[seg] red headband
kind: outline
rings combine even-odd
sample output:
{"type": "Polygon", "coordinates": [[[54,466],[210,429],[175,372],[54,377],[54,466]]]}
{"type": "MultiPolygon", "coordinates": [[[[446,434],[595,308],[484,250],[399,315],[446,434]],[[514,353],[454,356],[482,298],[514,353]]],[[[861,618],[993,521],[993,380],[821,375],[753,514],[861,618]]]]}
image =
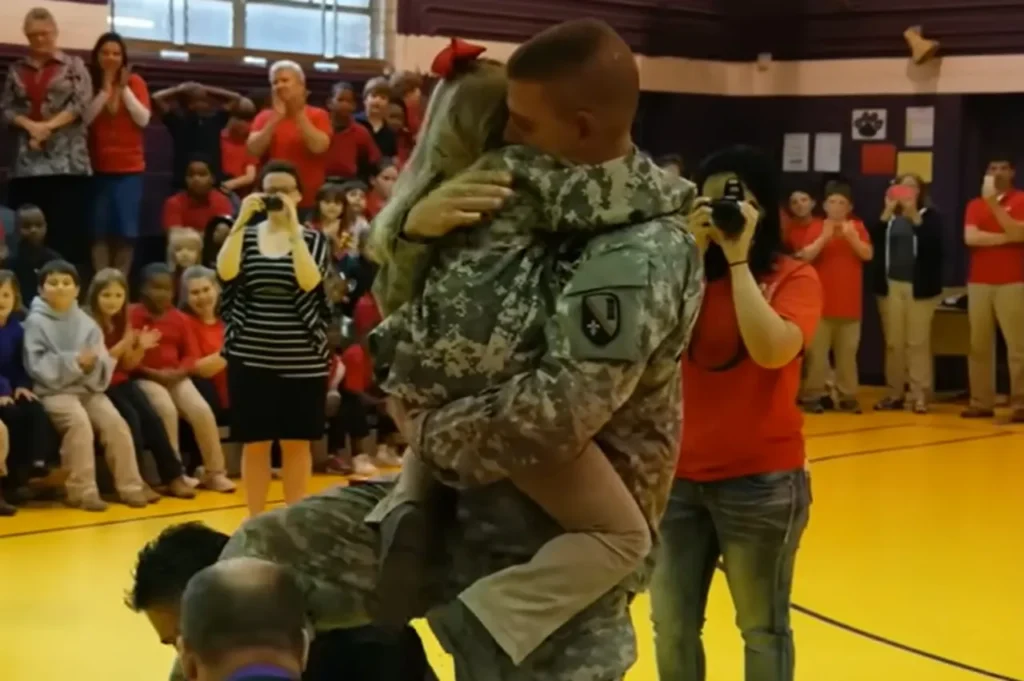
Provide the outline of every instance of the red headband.
{"type": "Polygon", "coordinates": [[[447,79],[453,76],[458,67],[462,66],[479,58],[487,49],[483,46],[472,44],[457,38],[453,38],[450,44],[438,53],[432,62],[431,71],[442,79],[447,79]]]}

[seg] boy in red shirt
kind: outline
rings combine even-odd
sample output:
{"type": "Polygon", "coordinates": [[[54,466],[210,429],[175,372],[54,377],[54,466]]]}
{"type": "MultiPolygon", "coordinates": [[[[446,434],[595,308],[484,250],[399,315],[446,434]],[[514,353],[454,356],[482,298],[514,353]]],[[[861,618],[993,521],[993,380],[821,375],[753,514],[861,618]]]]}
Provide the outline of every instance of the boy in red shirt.
{"type": "Polygon", "coordinates": [[[224,180],[221,187],[225,193],[233,193],[240,197],[247,196],[256,181],[259,159],[248,152],[247,143],[253,120],[256,115],[255,105],[247,100],[241,100],[232,112],[227,124],[221,135],[221,161],[224,180]]]}
{"type": "Polygon", "coordinates": [[[186,189],[171,196],[164,202],[162,221],[165,231],[185,227],[204,232],[208,223],[215,217],[234,214],[234,208],[230,200],[226,195],[215,188],[215,179],[210,162],[203,157],[194,157],[187,163],[185,181],[186,189]]]}
{"type": "Polygon", "coordinates": [[[178,414],[187,421],[192,428],[203,459],[205,469],[200,484],[210,490],[227,493],[234,491],[235,485],[226,477],[224,455],[221,447],[219,431],[212,408],[201,395],[189,377],[200,354],[188,320],[184,314],[173,306],[174,288],[171,270],[165,263],[153,263],[143,268],[141,302],[129,307],[128,320],[131,327],[138,330],[148,328],[159,333],[159,340],[156,346],[145,353],[137,371],[140,376],[139,385],[159,413],[174,415],[165,420],[165,428],[175,451],[180,451],[178,414]],[[170,409],[164,407],[170,403],[174,406],[170,409]]]}
{"type": "Polygon", "coordinates": [[[1004,156],[996,156],[989,160],[981,197],[973,199],[967,207],[965,219],[965,241],[970,251],[970,267],[968,279],[968,313],[971,332],[971,347],[969,359],[970,406],[961,414],[965,418],[989,418],[994,416],[995,392],[993,383],[996,325],[1002,332],[1006,341],[1010,380],[1010,423],[1024,423],[1024,193],[1014,188],[1015,169],[1013,163],[1004,156]]]}
{"type": "Polygon", "coordinates": [[[856,398],[858,384],[857,355],[861,332],[863,264],[874,256],[869,234],[863,223],[852,215],[852,195],[848,185],[835,182],[826,187],[825,209],[826,218],[802,229],[798,226],[792,226],[788,238],[798,258],[812,263],[817,270],[824,296],[822,318],[807,356],[807,376],[801,401],[810,413],[819,413],[832,407],[851,413],[860,413],[861,409],[856,398]],[[827,385],[830,371],[829,352],[834,356],[836,401],[830,396],[827,385]]]}
{"type": "Polygon", "coordinates": [[[346,82],[339,82],[333,86],[328,103],[333,130],[327,161],[327,177],[347,180],[368,175],[370,167],[381,159],[381,154],[371,133],[365,126],[356,124],[353,117],[357,106],[356,94],[352,85],[346,82]]]}

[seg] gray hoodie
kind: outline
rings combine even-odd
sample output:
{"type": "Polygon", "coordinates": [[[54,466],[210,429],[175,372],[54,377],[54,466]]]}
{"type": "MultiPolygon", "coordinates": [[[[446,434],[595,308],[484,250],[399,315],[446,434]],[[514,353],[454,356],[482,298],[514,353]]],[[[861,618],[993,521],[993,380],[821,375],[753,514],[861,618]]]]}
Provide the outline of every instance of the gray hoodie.
{"type": "Polygon", "coordinates": [[[58,312],[39,296],[31,302],[30,313],[24,323],[24,365],[33,382],[35,392],[41,396],[65,393],[81,394],[104,392],[110,384],[116,362],[106,350],[103,335],[97,323],[75,303],[68,311],[58,312]],[[97,361],[90,372],[84,373],[78,363],[79,352],[90,347],[97,355],[97,361]]]}

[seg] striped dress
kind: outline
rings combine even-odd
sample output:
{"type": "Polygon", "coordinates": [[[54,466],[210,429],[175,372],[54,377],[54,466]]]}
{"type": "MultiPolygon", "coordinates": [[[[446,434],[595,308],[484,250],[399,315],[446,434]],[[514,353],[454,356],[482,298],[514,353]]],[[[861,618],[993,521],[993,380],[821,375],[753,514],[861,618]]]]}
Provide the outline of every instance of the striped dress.
{"type": "MultiPolygon", "coordinates": [[[[311,291],[303,291],[296,280],[292,255],[269,257],[262,254],[258,246],[258,225],[245,227],[239,275],[230,282],[222,282],[221,313],[226,325],[225,336],[225,356],[253,368],[272,371],[285,378],[314,378],[327,376],[329,353],[327,341],[327,327],[330,316],[330,309],[322,284],[311,291]]],[[[329,265],[329,247],[322,234],[305,228],[303,236],[323,278],[327,275],[329,265]]]]}

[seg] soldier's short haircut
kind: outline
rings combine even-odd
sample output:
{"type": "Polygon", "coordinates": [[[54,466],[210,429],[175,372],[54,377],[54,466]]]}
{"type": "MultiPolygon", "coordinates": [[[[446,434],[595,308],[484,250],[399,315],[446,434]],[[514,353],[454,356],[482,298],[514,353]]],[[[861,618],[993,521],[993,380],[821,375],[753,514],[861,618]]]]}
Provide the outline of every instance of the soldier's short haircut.
{"type": "Polygon", "coordinates": [[[132,611],[138,612],[155,607],[177,606],[190,579],[202,569],[215,563],[229,540],[229,536],[199,522],[192,522],[170,526],[162,531],[159,536],[145,545],[138,554],[133,574],[133,584],[124,601],[132,611]]]}
{"type": "Polygon", "coordinates": [[[609,42],[617,42],[622,40],[611,26],[597,19],[581,19],[556,25],[536,35],[516,49],[506,64],[508,77],[513,80],[544,81],[558,79],[581,69],[594,61],[609,42]]]}
{"type": "Polygon", "coordinates": [[[208,664],[215,664],[232,652],[249,649],[269,649],[303,658],[306,646],[308,622],[303,591],[287,568],[267,561],[251,558],[238,558],[222,561],[199,572],[190,581],[182,597],[180,629],[185,649],[208,664]]]}

